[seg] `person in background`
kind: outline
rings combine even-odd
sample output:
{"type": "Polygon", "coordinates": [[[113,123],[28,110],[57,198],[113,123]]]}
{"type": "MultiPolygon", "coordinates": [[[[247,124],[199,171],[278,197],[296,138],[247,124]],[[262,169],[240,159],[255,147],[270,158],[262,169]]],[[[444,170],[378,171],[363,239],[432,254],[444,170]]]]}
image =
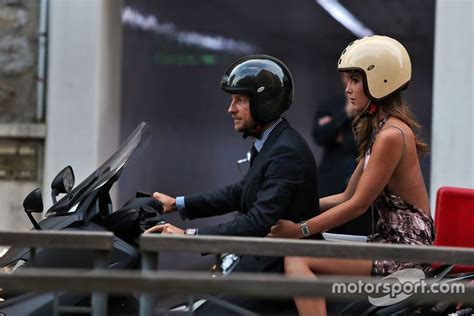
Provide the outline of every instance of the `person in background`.
{"type": "MultiPolygon", "coordinates": [[[[358,152],[352,129],[352,120],[354,117],[354,111],[347,95],[337,95],[337,96],[326,99],[320,103],[316,112],[312,133],[313,138],[316,143],[324,149],[321,161],[319,165],[319,178],[320,182],[319,191],[321,197],[332,195],[343,191],[347,185],[351,175],[356,165],[357,152],[358,152]]],[[[341,73],[341,81],[344,87],[347,85],[347,73],[341,73]]]]}
{"type": "MultiPolygon", "coordinates": [[[[352,128],[352,121],[355,116],[355,112],[347,94],[341,94],[324,100],[320,103],[316,112],[312,132],[313,139],[317,144],[323,148],[322,158],[318,166],[318,180],[319,196],[324,197],[343,192],[348,183],[351,175],[356,165],[356,161],[358,154],[358,150],[354,135],[352,128]]],[[[374,224],[376,220],[376,214],[371,210],[359,217],[349,222],[332,229],[328,232],[334,233],[358,235],[368,235],[373,232],[374,224]]],[[[347,85],[347,73],[341,73],[340,78],[344,89],[347,85]]]]}
{"type": "MultiPolygon", "coordinates": [[[[400,91],[406,88],[411,78],[411,63],[408,53],[402,44],[392,38],[384,36],[371,36],[354,41],[344,50],[338,63],[338,70],[348,74],[348,82],[345,90],[355,111],[359,113],[355,120],[355,131],[359,154],[359,162],[344,192],[320,199],[321,214],[299,224],[286,220],[280,220],[271,230],[269,237],[301,238],[332,228],[351,220],[365,212],[371,204],[378,212],[380,217],[374,234],[369,236],[368,242],[419,245],[431,245],[434,237],[434,227],[430,212],[429,201],[419,162],[420,156],[427,151],[428,147],[415,133],[419,127],[400,91]]],[[[290,276],[313,278],[321,274],[344,275],[387,275],[406,268],[418,268],[428,272],[430,264],[415,262],[400,262],[392,260],[364,260],[286,257],[285,262],[285,273],[290,276]]],[[[327,315],[326,307],[324,298],[309,299],[296,297],[295,302],[300,315],[327,315]]]]}

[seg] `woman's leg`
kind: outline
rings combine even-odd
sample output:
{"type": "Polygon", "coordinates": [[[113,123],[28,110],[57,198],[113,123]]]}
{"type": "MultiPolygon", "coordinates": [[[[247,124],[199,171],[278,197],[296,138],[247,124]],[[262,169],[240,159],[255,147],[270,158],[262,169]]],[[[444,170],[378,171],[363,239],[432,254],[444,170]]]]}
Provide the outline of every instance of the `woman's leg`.
{"type": "MultiPolygon", "coordinates": [[[[285,274],[288,276],[306,276],[309,278],[315,278],[319,274],[344,275],[370,275],[372,264],[370,260],[331,259],[321,258],[294,257],[285,257],[285,274]]],[[[305,316],[326,315],[326,304],[324,298],[294,298],[300,316],[305,316]]]]}

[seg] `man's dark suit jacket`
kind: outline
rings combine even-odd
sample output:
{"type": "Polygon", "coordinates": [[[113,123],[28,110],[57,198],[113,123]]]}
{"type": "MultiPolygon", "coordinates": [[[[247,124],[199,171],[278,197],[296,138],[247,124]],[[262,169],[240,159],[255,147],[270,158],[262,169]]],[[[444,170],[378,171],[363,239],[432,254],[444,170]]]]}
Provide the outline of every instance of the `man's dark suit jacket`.
{"type": "MultiPolygon", "coordinates": [[[[269,233],[271,227],[280,219],[285,219],[297,222],[311,218],[319,213],[319,203],[317,183],[317,167],[312,153],[302,136],[283,119],[271,132],[246,175],[241,181],[212,192],[185,196],[185,209],[180,211],[182,216],[190,219],[220,215],[237,210],[241,212],[234,220],[221,224],[199,229],[199,235],[254,236],[263,237],[269,233]]],[[[247,272],[283,272],[283,263],[281,258],[275,258],[251,256],[243,256],[234,271],[247,272]]]]}

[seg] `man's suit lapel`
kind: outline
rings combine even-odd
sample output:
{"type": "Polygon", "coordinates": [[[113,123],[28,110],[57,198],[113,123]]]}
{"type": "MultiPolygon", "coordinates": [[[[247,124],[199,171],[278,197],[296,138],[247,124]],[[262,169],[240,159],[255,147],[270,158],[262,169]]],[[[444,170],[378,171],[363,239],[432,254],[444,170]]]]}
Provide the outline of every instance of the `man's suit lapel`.
{"type": "Polygon", "coordinates": [[[281,122],[272,130],[269,136],[265,142],[262,148],[253,162],[251,167],[248,171],[245,177],[245,181],[242,190],[241,210],[243,211],[245,206],[245,200],[249,186],[255,174],[262,168],[264,163],[265,163],[273,145],[279,137],[283,130],[289,127],[289,123],[283,118],[281,122]]]}

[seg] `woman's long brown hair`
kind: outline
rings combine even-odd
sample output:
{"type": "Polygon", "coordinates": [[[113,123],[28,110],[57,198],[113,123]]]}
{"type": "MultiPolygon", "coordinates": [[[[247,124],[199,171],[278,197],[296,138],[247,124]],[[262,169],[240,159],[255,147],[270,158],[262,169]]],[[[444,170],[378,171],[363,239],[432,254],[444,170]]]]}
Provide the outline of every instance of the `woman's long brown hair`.
{"type": "MultiPolygon", "coordinates": [[[[415,136],[416,148],[419,157],[428,152],[429,146],[420,138],[418,134],[420,127],[408,105],[402,97],[400,92],[385,100],[376,102],[378,106],[378,112],[381,108],[388,116],[396,117],[408,125],[412,130],[415,136]]],[[[373,122],[374,116],[366,116],[362,117],[358,116],[353,121],[352,126],[358,147],[359,154],[357,161],[364,159],[371,136],[373,132],[373,122]]]]}

